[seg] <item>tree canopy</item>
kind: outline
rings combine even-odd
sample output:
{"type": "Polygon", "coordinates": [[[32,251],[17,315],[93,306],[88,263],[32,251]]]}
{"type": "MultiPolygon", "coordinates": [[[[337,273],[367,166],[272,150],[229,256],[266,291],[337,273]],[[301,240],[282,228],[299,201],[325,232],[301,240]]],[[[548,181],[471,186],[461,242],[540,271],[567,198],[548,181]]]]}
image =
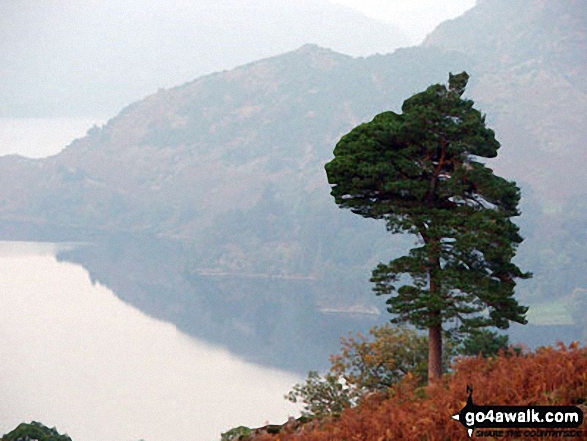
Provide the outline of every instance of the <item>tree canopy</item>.
{"type": "Polygon", "coordinates": [[[379,114],[370,122],[360,125],[341,138],[334,150],[334,159],[325,166],[334,199],[338,205],[364,217],[384,220],[389,231],[415,234],[419,238],[416,246],[409,253],[386,264],[380,263],[373,272],[374,291],[379,295],[391,295],[387,301],[388,309],[394,316],[393,323],[409,322],[419,328],[429,330],[429,379],[441,376],[442,338],[443,324],[450,323],[448,329],[456,335],[467,334],[476,329],[491,326],[506,329],[511,321],[525,323],[526,308],[513,298],[516,279],[531,277],[512,262],[517,247],[523,240],[511,218],[519,215],[520,191],[516,184],[496,175],[482,160],[496,157],[500,145],[493,130],[485,126],[485,115],[473,107],[473,101],[462,98],[469,78],[467,72],[455,75],[450,74],[448,87],[437,83],[406,100],[400,114],[389,111],[379,114]]]}
{"type": "Polygon", "coordinates": [[[21,423],[13,430],[1,437],[0,441],[72,441],[69,436],[59,434],[56,428],[49,428],[38,422],[32,421],[30,424],[26,423],[21,423]]]}
{"type": "MultiPolygon", "coordinates": [[[[341,338],[341,353],[330,356],[331,368],[324,376],[312,370],[304,383],[295,385],[285,398],[295,403],[302,402],[306,405],[302,412],[304,416],[321,418],[330,415],[338,416],[347,408],[355,406],[365,396],[374,392],[386,392],[406,375],[410,374],[416,378],[418,382],[424,382],[426,374],[427,339],[411,329],[403,327],[395,327],[388,324],[382,326],[376,326],[371,329],[368,336],[359,333],[341,338]]],[[[447,357],[455,354],[450,352],[447,357]]]]}

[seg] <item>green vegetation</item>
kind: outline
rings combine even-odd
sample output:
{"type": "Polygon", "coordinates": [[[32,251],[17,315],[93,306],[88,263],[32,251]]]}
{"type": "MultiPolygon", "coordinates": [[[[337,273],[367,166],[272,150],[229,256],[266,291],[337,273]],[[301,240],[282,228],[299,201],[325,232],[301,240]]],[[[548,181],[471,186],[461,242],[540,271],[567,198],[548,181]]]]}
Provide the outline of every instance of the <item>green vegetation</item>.
{"type": "Polygon", "coordinates": [[[241,439],[245,439],[251,435],[253,431],[249,428],[244,426],[238,426],[226,432],[221,434],[221,441],[237,441],[241,439]]]}
{"type": "Polygon", "coordinates": [[[331,356],[332,372],[336,375],[344,378],[348,383],[358,386],[363,393],[374,391],[386,391],[390,387],[400,381],[402,377],[410,373],[422,382],[426,380],[427,370],[427,338],[408,328],[394,326],[387,324],[383,326],[375,326],[369,332],[370,338],[359,333],[355,336],[341,337],[341,354],[331,356]]]}
{"type": "Polygon", "coordinates": [[[501,334],[485,329],[481,329],[473,332],[464,340],[458,351],[459,355],[474,356],[481,355],[484,357],[489,357],[498,355],[500,351],[506,351],[510,345],[508,334],[501,334]]]}
{"type": "Polygon", "coordinates": [[[511,218],[519,215],[520,190],[515,184],[495,175],[479,158],[495,158],[500,145],[491,129],[486,127],[485,118],[473,105],[473,101],[462,98],[469,76],[464,73],[449,76],[449,86],[436,84],[406,100],[399,115],[390,111],[379,114],[369,123],[359,125],[339,141],[334,150],[335,158],[325,166],[332,189],[331,193],[338,205],[364,217],[383,220],[391,233],[409,233],[418,236],[418,246],[410,250],[408,255],[377,266],[371,279],[377,295],[392,295],[386,302],[395,323],[410,323],[429,332],[429,380],[436,380],[442,376],[442,340],[443,324],[449,324],[448,330],[455,336],[466,335],[480,328],[492,326],[505,329],[511,321],[526,323],[525,314],[528,308],[520,305],[513,297],[516,279],[530,278],[530,274],[522,272],[512,261],[517,247],[523,240],[511,218]]]}
{"type": "Polygon", "coordinates": [[[72,441],[69,436],[59,434],[56,428],[49,428],[38,422],[33,421],[29,424],[25,423],[21,423],[12,431],[3,436],[0,441],[72,441]]]}

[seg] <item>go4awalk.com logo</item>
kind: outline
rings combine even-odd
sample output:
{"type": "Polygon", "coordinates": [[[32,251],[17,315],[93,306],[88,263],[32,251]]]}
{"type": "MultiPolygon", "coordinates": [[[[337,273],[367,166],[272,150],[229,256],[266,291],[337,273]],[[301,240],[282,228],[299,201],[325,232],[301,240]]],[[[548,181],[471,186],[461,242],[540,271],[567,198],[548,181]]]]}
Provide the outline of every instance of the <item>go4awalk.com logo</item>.
{"type": "Polygon", "coordinates": [[[452,417],[463,425],[467,430],[469,437],[474,434],[481,437],[513,437],[526,439],[551,437],[562,438],[580,438],[584,435],[582,430],[577,428],[583,423],[583,411],[576,406],[481,406],[474,404],[472,395],[473,391],[472,387],[467,386],[468,398],[467,403],[463,409],[452,417]]]}

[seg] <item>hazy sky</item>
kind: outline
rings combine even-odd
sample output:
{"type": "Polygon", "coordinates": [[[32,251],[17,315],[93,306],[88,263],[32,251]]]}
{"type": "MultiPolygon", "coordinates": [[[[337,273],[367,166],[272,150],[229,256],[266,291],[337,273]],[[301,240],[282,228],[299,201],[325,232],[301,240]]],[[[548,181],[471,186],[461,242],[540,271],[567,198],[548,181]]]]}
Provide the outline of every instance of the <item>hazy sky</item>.
{"type": "Polygon", "coordinates": [[[413,43],[418,44],[441,22],[458,16],[475,5],[476,0],[331,0],[334,2],[357,10],[369,17],[398,26],[409,36],[413,43]]]}
{"type": "Polygon", "coordinates": [[[396,48],[417,44],[442,21],[456,17],[474,5],[474,0],[289,0],[188,0],[165,1],[161,0],[2,0],[0,6],[0,117],[11,118],[34,117],[111,117],[124,106],[164,87],[176,86],[208,73],[228,69],[263,58],[295,50],[308,42],[354,56],[393,52],[396,48]]]}

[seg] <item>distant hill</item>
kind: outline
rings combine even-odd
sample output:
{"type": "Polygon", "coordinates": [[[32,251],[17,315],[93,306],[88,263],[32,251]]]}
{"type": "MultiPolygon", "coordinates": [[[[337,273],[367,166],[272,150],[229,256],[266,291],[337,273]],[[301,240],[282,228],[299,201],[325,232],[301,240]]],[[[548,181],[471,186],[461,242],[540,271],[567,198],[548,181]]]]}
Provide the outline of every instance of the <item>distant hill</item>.
{"type": "Polygon", "coordinates": [[[521,286],[522,298],[541,302],[562,299],[587,286],[587,229],[586,134],[587,94],[579,75],[586,70],[586,22],[582,1],[534,0],[484,0],[463,16],[440,26],[421,47],[401,49],[389,54],[356,59],[313,45],[224,72],[209,75],[170,90],[162,90],[128,107],[101,128],[95,127],[56,156],[36,161],[13,156],[0,158],[0,218],[6,235],[18,230],[14,225],[35,225],[43,230],[83,236],[87,230],[149,234],[185,241],[198,250],[200,258],[192,270],[202,274],[261,274],[281,277],[328,278],[333,284],[332,295],[364,298],[369,271],[378,261],[391,259],[406,243],[392,239],[383,226],[338,209],[330,196],[323,166],[331,157],[335,142],[352,127],[382,111],[399,108],[404,99],[433,83],[446,82],[449,72],[468,71],[472,76],[469,94],[486,114],[502,145],[496,171],[521,183],[525,197],[521,222],[526,240],[520,251],[521,267],[534,271],[535,279],[521,286]]]}
{"type": "Polygon", "coordinates": [[[205,272],[264,274],[283,276],[321,277],[326,273],[348,274],[351,267],[360,267],[363,281],[377,258],[386,258],[390,248],[380,240],[388,237],[383,226],[359,219],[338,209],[331,199],[323,167],[338,139],[355,125],[390,107],[398,108],[405,97],[435,81],[444,81],[448,71],[461,69],[467,58],[427,49],[405,49],[390,55],[358,60],[311,44],[291,53],[255,62],[234,70],[206,76],[179,87],[157,93],[126,108],[102,128],[95,127],[56,156],[36,161],[13,156],[0,158],[0,218],[9,222],[29,222],[54,231],[95,230],[106,233],[127,232],[156,235],[193,242],[207,255],[198,267],[205,272]]]}
{"type": "Polygon", "coordinates": [[[586,159],[587,119],[587,86],[583,77],[587,66],[587,9],[581,0],[533,0],[527,1],[481,0],[477,6],[457,19],[443,23],[424,42],[423,47],[460,51],[469,55],[474,61],[471,71],[474,83],[471,93],[480,107],[489,114],[489,119],[505,148],[500,152],[499,167],[506,174],[529,184],[550,211],[560,210],[566,201],[575,195],[586,192],[587,177],[581,159],[586,159]]]}

